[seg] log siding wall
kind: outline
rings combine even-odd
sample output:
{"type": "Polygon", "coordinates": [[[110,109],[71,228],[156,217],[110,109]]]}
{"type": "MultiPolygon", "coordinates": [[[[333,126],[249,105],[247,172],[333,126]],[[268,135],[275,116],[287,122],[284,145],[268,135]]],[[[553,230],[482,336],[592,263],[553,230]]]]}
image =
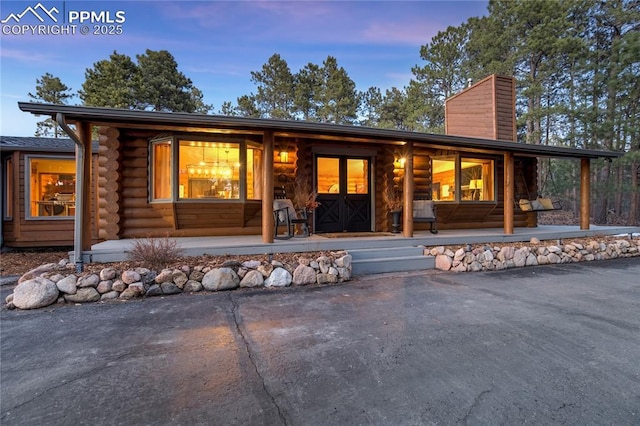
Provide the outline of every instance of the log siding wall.
{"type": "MultiPolygon", "coordinates": [[[[26,179],[30,178],[25,174],[27,168],[26,160],[27,156],[35,157],[48,156],[55,156],[55,153],[16,151],[12,154],[14,171],[14,182],[18,183],[14,190],[13,216],[7,219],[3,218],[2,229],[4,246],[18,248],[67,247],[73,246],[74,230],[74,217],[49,219],[27,218],[27,210],[28,210],[26,194],[26,179]]],[[[91,219],[91,236],[93,243],[98,241],[96,214],[96,201],[98,197],[95,183],[97,178],[98,156],[94,154],[92,158],[92,184],[90,196],[92,200],[91,219]]],[[[68,158],[74,154],[58,155],[58,156],[68,158]]]]}

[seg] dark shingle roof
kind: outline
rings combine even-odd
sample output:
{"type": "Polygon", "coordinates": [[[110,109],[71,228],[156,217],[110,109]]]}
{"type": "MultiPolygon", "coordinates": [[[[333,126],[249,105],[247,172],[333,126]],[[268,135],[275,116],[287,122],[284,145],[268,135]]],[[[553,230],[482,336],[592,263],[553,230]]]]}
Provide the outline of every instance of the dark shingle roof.
{"type": "MultiPolygon", "coordinates": [[[[45,152],[50,152],[71,153],[75,152],[75,144],[71,139],[67,138],[28,137],[0,136],[0,151],[22,151],[45,152]]],[[[97,152],[98,148],[98,143],[94,141],[92,145],[93,152],[97,152]]]]}

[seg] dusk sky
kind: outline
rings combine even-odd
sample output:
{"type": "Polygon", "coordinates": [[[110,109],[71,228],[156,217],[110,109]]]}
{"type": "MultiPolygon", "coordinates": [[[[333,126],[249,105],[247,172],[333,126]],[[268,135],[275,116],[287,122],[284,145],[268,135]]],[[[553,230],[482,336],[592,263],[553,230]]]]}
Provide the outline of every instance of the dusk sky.
{"type": "MultiPolygon", "coordinates": [[[[18,110],[17,102],[30,100],[26,94],[35,92],[36,80],[48,72],[59,78],[76,93],[84,80],[85,70],[99,60],[107,59],[114,50],[133,58],[147,49],[168,51],[175,57],[179,68],[204,94],[204,101],[218,110],[224,101],[236,102],[237,97],[257,92],[250,78],[250,71],[259,71],[273,53],[279,53],[294,74],[309,62],[321,65],[328,55],[334,56],[355,82],[357,90],[364,91],[374,85],[383,91],[392,87],[404,88],[412,77],[411,67],[424,64],[419,55],[420,50],[437,32],[464,22],[470,17],[486,15],[488,1],[209,1],[84,1],[36,1],[1,1],[0,18],[3,22],[0,43],[1,135],[6,136],[33,136],[38,118],[18,110]],[[67,25],[75,25],[75,34],[32,34],[32,29],[24,26],[38,24],[50,32],[67,25]],[[109,25],[120,25],[121,35],[95,35],[92,31],[109,30],[109,25]],[[94,13],[94,21],[78,22],[80,12],[94,13]],[[86,24],[90,34],[80,34],[86,24]],[[42,21],[37,18],[28,8],[36,10],[42,21]],[[50,11],[50,17],[42,11],[50,11]]],[[[80,98],[74,97],[69,104],[80,104],[80,98]]]]}

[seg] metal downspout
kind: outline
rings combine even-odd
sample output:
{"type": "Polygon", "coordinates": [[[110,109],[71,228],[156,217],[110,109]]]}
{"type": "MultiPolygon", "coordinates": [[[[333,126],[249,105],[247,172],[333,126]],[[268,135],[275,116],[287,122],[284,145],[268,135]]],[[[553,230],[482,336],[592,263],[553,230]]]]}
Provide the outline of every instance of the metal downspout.
{"type": "Polygon", "coordinates": [[[82,185],[84,184],[84,168],[85,146],[75,132],[68,126],[62,113],[56,113],[56,122],[74,142],[77,148],[76,153],[76,204],[74,222],[74,261],[77,272],[83,272],[82,247],[82,229],[84,205],[82,185]]]}

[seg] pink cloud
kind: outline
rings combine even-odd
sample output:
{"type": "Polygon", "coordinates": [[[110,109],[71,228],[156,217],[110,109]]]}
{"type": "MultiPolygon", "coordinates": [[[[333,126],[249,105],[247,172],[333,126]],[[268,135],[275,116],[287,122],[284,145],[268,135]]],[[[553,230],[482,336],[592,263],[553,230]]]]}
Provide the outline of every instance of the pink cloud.
{"type": "Polygon", "coordinates": [[[399,44],[422,45],[428,42],[439,30],[438,25],[425,20],[423,21],[405,22],[379,21],[370,23],[361,33],[362,41],[386,44],[399,44]]]}

